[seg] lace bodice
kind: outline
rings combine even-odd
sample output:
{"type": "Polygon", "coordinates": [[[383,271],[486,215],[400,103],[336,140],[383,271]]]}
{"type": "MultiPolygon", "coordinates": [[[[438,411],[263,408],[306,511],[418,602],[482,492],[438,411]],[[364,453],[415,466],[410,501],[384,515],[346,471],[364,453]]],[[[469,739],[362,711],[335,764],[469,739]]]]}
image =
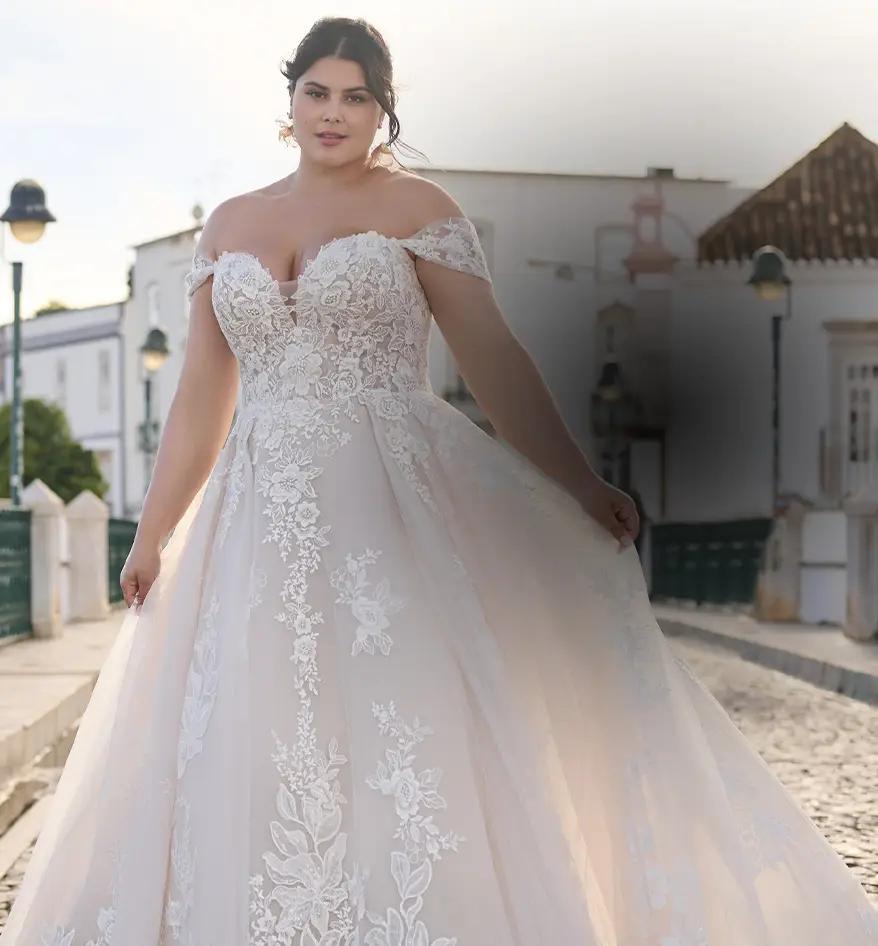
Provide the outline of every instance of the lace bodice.
{"type": "Polygon", "coordinates": [[[334,238],[323,245],[305,265],[289,297],[258,256],[246,251],[222,251],[215,261],[196,253],[185,281],[188,297],[212,274],[212,302],[220,326],[241,366],[242,404],[263,404],[275,409],[296,399],[369,402],[382,395],[428,388],[426,350],[432,316],[409,251],[425,259],[490,280],[487,263],[474,226],[467,217],[448,217],[434,220],[407,238],[391,237],[371,230],[334,238]]]}

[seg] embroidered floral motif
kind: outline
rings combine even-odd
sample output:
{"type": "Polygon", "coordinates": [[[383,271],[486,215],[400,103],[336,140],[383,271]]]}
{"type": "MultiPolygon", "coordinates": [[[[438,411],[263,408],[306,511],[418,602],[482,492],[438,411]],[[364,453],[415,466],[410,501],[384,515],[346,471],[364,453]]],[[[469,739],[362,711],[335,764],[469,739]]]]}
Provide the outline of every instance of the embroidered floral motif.
{"type": "Polygon", "coordinates": [[[416,774],[412,768],[415,758],[413,748],[434,732],[430,727],[422,724],[416,716],[410,725],[398,716],[395,700],[386,704],[372,703],[372,710],[381,734],[395,737],[395,748],[385,750],[385,762],[379,762],[375,774],[366,780],[368,785],[384,794],[393,796],[400,823],[394,836],[404,841],[405,855],[412,864],[419,864],[429,857],[439,861],[443,850],[456,850],[464,837],[453,832],[442,834],[433,822],[433,816],[421,813],[421,807],[428,809],[445,809],[447,803],[437,790],[442,774],[441,768],[426,769],[416,774]]]}
{"type": "Polygon", "coordinates": [[[346,876],[343,869],[348,834],[341,831],[342,817],[341,805],[346,803],[337,778],[339,769],[348,759],[337,751],[336,740],[330,740],[326,753],[314,751],[308,759],[286,746],[272,729],[276,750],[272,758],[282,778],[276,797],[277,820],[271,822],[270,830],[275,849],[262,855],[273,888],[266,893],[264,875],[255,873],[250,879],[250,946],[274,946],[294,942],[318,946],[347,943],[356,920],[351,906],[352,892],[362,889],[362,878],[356,873],[346,876]]]}
{"type": "Polygon", "coordinates": [[[253,610],[263,603],[261,593],[266,588],[268,580],[267,573],[253,562],[251,566],[249,585],[248,612],[248,618],[253,610]]]}
{"type": "Polygon", "coordinates": [[[398,907],[388,906],[384,915],[367,909],[368,920],[374,925],[365,938],[366,946],[395,946],[408,943],[438,946],[456,946],[458,937],[442,937],[432,940],[424,923],[418,916],[423,906],[423,897],[432,882],[434,862],[440,860],[443,851],[455,851],[466,838],[452,831],[443,834],[433,821],[433,815],[424,813],[421,809],[445,809],[446,801],[437,791],[442,773],[440,768],[425,769],[417,774],[413,768],[415,757],[412,749],[434,730],[421,724],[416,716],[410,726],[398,716],[394,700],[385,705],[373,703],[372,709],[382,734],[395,737],[396,746],[385,750],[385,762],[379,762],[375,774],[366,780],[369,786],[394,799],[399,825],[393,837],[402,840],[404,850],[391,852],[391,873],[400,899],[398,907]]]}
{"type": "Polygon", "coordinates": [[[190,814],[190,804],[185,798],[179,798],[175,807],[175,817],[171,845],[171,875],[173,886],[177,893],[166,901],[164,921],[171,933],[175,942],[191,943],[191,935],[184,936],[184,928],[193,905],[194,899],[193,890],[196,852],[192,849],[190,814]]]}
{"type": "Polygon", "coordinates": [[[346,566],[331,572],[330,584],[340,592],[335,602],[349,604],[354,617],[358,621],[351,653],[353,657],[364,651],[372,655],[378,650],[385,656],[389,653],[393,642],[385,629],[390,626],[389,616],[402,608],[406,602],[406,598],[393,596],[390,592],[389,580],[385,577],[379,581],[373,592],[369,593],[370,583],[366,575],[366,566],[376,563],[381,551],[368,549],[356,558],[350,554],[346,555],[346,566]]]}
{"type": "Polygon", "coordinates": [[[178,745],[178,778],[181,778],[189,761],[200,752],[215,699],[218,682],[217,631],[215,621],[219,608],[219,600],[215,590],[206,609],[202,608],[192,660],[188,671],[181,723],[181,730],[178,745]]]}
{"type": "MultiPolygon", "coordinates": [[[[85,946],[112,946],[112,939],[117,914],[119,893],[118,881],[121,871],[121,862],[118,853],[114,852],[111,858],[114,867],[111,906],[100,908],[95,922],[98,932],[97,937],[86,942],[85,946]]],[[[49,923],[45,923],[42,928],[40,942],[41,946],[76,946],[75,933],[75,928],[68,929],[49,923]]]]}
{"type": "Polygon", "coordinates": [[[365,888],[371,871],[358,863],[344,870],[348,834],[342,831],[342,805],[346,804],[337,776],[347,757],[339,753],[335,738],[330,741],[326,753],[316,752],[313,766],[303,769],[301,757],[282,742],[273,730],[276,750],[272,757],[281,777],[276,799],[277,819],[269,825],[274,848],[263,855],[266,872],[274,887],[268,893],[263,873],[250,877],[250,946],[277,946],[293,942],[317,946],[360,946],[402,946],[406,943],[440,946],[457,946],[457,937],[431,939],[423,921],[418,917],[433,876],[433,865],[445,851],[455,851],[466,838],[452,831],[443,833],[424,809],[445,809],[447,803],[437,790],[443,772],[438,767],[415,773],[413,748],[433,731],[415,718],[411,725],[399,718],[393,700],[385,705],[373,703],[372,710],[381,733],[395,738],[395,748],[388,748],[374,775],[366,779],[367,785],[394,799],[399,824],[394,837],[402,840],[404,849],[392,851],[389,868],[400,898],[398,906],[389,906],[383,915],[367,908],[365,888]],[[361,921],[366,917],[372,926],[361,940],[361,921]]]}

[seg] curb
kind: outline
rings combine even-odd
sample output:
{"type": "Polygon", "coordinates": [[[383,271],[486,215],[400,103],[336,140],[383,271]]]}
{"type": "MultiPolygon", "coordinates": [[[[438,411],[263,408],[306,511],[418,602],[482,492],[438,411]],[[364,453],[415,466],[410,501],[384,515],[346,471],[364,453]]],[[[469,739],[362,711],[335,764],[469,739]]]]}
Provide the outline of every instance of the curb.
{"type": "Polygon", "coordinates": [[[686,636],[722,646],[737,653],[744,659],[781,672],[823,688],[878,707],[878,676],[838,665],[830,662],[773,646],[756,640],[746,639],[673,618],[657,617],[657,622],[664,633],[669,636],[686,636]]]}

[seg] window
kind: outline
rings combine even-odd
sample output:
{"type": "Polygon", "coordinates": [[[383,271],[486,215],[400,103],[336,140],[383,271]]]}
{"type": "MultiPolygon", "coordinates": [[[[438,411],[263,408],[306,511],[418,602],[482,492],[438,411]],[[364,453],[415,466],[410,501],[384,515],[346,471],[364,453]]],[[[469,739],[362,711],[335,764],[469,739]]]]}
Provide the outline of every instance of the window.
{"type": "Polygon", "coordinates": [[[867,388],[850,387],[849,392],[848,456],[851,463],[870,461],[871,391],[867,388]]]}
{"type": "Polygon", "coordinates": [[[111,404],[111,399],[110,395],[111,383],[110,352],[106,349],[100,349],[98,352],[98,410],[101,412],[109,412],[111,404]]]}
{"type": "Polygon", "coordinates": [[[878,374],[875,370],[876,363],[848,364],[846,372],[844,450],[845,465],[844,472],[844,489],[854,490],[875,477],[878,458],[878,429],[876,425],[876,406],[878,402],[878,374]]]}

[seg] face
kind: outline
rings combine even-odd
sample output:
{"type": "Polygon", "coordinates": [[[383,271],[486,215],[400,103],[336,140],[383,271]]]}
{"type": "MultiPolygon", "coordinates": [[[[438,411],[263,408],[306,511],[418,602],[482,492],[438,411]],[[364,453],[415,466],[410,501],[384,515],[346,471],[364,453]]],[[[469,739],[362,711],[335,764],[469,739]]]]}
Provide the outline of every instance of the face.
{"type": "Polygon", "coordinates": [[[365,155],[371,150],[378,125],[383,115],[383,110],[366,86],[364,73],[359,63],[350,60],[326,57],[314,63],[297,81],[291,100],[291,110],[296,142],[304,154],[316,161],[337,164],[365,155]],[[332,132],[343,137],[336,138],[321,137],[321,132],[332,132]]]}

